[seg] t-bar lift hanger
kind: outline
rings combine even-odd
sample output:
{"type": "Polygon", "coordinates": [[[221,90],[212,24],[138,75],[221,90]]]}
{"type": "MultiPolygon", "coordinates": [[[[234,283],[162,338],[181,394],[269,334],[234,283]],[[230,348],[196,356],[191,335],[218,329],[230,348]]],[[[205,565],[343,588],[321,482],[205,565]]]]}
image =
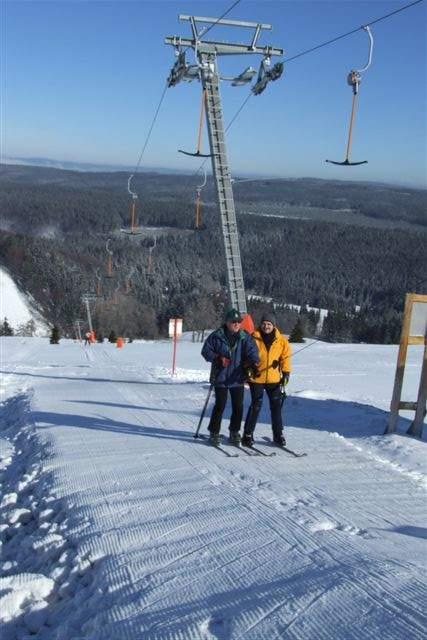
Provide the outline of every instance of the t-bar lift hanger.
{"type": "Polygon", "coordinates": [[[371,64],[373,47],[373,37],[368,25],[361,27],[365,30],[369,38],[369,49],[368,62],[362,69],[356,70],[351,70],[347,77],[347,82],[352,88],[353,93],[351,114],[349,128],[346,152],[346,159],[342,162],[326,160],[326,162],[337,165],[346,166],[354,166],[364,164],[368,162],[367,160],[356,162],[351,162],[349,158],[351,149],[353,125],[354,123],[356,108],[356,102],[360,83],[362,78],[361,74],[367,70],[371,64]]]}
{"type": "Polygon", "coordinates": [[[136,201],[138,200],[138,196],[136,192],[132,191],[131,186],[131,182],[134,177],[134,174],[131,174],[128,179],[127,189],[129,193],[132,198],[130,205],[130,230],[122,229],[122,232],[126,233],[130,235],[142,235],[137,229],[136,208],[136,201]]]}
{"type": "Polygon", "coordinates": [[[197,147],[196,152],[190,152],[179,149],[178,151],[183,154],[190,156],[197,157],[202,157],[206,158],[211,157],[211,154],[205,154],[201,152],[201,146],[203,123],[204,117],[204,113],[206,101],[206,89],[202,90],[200,115],[198,136],[197,147]]]}

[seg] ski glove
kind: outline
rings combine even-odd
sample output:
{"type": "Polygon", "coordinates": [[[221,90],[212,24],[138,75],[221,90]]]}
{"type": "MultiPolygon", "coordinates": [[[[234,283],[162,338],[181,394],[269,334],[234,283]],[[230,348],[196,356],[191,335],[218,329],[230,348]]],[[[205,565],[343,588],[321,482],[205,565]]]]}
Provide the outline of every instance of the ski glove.
{"type": "Polygon", "coordinates": [[[277,369],[279,365],[279,361],[276,359],[275,361],[274,359],[271,365],[271,366],[273,369],[277,369]]]}
{"type": "Polygon", "coordinates": [[[282,372],[281,376],[281,380],[280,382],[281,386],[285,387],[288,383],[290,378],[290,373],[288,372],[282,372]]]}
{"type": "Polygon", "coordinates": [[[224,368],[228,367],[231,361],[230,359],[224,356],[218,356],[217,361],[220,366],[224,368]]]}
{"type": "Polygon", "coordinates": [[[257,365],[251,365],[253,366],[248,366],[244,367],[245,376],[247,380],[249,382],[256,378],[260,376],[259,370],[257,365]]]}

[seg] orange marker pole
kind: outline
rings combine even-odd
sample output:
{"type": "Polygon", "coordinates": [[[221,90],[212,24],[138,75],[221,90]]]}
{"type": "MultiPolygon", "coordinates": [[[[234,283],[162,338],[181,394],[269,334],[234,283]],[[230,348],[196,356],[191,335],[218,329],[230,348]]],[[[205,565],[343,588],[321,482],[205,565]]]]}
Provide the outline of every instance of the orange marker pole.
{"type": "Polygon", "coordinates": [[[196,205],[195,225],[195,228],[198,229],[200,225],[200,194],[197,194],[196,205]]]}

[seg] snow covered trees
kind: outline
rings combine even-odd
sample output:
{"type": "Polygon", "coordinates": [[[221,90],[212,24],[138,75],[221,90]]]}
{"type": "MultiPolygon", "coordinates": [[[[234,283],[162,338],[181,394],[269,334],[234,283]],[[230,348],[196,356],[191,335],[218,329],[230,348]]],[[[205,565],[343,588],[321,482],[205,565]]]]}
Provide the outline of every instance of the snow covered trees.
{"type": "Polygon", "coordinates": [[[59,344],[60,336],[59,328],[55,325],[52,329],[50,340],[50,344],[59,344]]]}
{"type": "Polygon", "coordinates": [[[298,319],[289,337],[289,342],[294,343],[305,343],[304,338],[302,326],[301,321],[302,320],[298,319]]]}
{"type": "Polygon", "coordinates": [[[9,325],[7,318],[5,317],[3,322],[1,326],[0,327],[0,336],[13,336],[14,332],[13,328],[9,325]]]}

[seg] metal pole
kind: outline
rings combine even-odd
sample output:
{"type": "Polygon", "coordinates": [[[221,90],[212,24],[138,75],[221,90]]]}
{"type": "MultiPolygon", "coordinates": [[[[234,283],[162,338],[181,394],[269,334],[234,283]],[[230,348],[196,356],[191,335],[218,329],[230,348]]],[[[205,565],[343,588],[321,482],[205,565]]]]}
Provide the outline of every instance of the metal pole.
{"type": "Polygon", "coordinates": [[[89,328],[90,332],[93,332],[93,329],[91,315],[90,309],[89,300],[88,298],[84,298],[84,301],[86,306],[88,323],[89,328]]]}
{"type": "MultiPolygon", "coordinates": [[[[206,98],[206,116],[213,170],[218,198],[225,252],[227,281],[230,304],[243,314],[247,314],[246,300],[233,193],[230,173],[227,158],[221,100],[219,89],[219,75],[217,63],[217,57],[221,55],[231,55],[258,54],[263,55],[264,59],[283,55],[283,49],[270,46],[256,46],[261,30],[269,30],[273,27],[269,24],[181,14],[179,20],[190,22],[193,38],[171,36],[165,37],[165,43],[173,46],[178,56],[168,78],[168,86],[173,86],[181,81],[200,77],[203,88],[203,94],[206,98]],[[205,40],[202,38],[204,30],[199,33],[197,23],[254,29],[251,41],[247,44],[231,42],[205,40]],[[195,53],[197,65],[186,65],[184,48],[192,48],[195,53]]],[[[199,130],[198,151],[200,150],[200,128],[199,130]]],[[[196,228],[198,214],[196,211],[196,228]]]]}
{"type": "Polygon", "coordinates": [[[238,309],[240,313],[247,314],[246,298],[240,252],[238,232],[231,178],[226,151],[225,134],[223,120],[221,98],[219,90],[219,77],[218,68],[215,56],[208,54],[200,54],[202,66],[202,82],[206,97],[206,116],[212,160],[212,166],[216,187],[222,227],[227,269],[227,282],[230,301],[231,306],[238,309]]]}
{"type": "Polygon", "coordinates": [[[177,320],[175,317],[174,322],[173,345],[173,357],[172,372],[172,376],[176,375],[175,374],[176,353],[177,335],[177,320]]]}
{"type": "Polygon", "coordinates": [[[78,319],[75,323],[77,327],[77,333],[79,341],[82,342],[82,339],[80,326],[80,322],[78,319]]]}
{"type": "Polygon", "coordinates": [[[202,411],[196,430],[195,434],[193,435],[194,439],[199,437],[199,432],[205,413],[214,387],[214,383],[212,382],[210,386],[202,411]]]}

